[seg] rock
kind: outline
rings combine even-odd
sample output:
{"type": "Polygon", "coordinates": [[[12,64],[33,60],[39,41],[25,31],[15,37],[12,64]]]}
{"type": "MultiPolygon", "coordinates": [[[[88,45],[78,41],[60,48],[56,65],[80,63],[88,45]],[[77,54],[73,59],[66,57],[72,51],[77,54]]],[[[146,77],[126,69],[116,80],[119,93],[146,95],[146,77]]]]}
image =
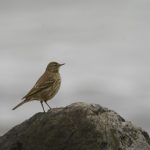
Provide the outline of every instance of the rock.
{"type": "Polygon", "coordinates": [[[46,113],[38,113],[29,119],[13,128],[7,133],[0,138],[0,150],[150,150],[150,139],[148,134],[140,128],[133,126],[131,122],[126,121],[119,115],[115,112],[106,108],[101,107],[100,105],[94,104],[88,104],[80,102],[78,103],[74,103],[66,107],[62,108],[54,108],[50,110],[46,113]]]}

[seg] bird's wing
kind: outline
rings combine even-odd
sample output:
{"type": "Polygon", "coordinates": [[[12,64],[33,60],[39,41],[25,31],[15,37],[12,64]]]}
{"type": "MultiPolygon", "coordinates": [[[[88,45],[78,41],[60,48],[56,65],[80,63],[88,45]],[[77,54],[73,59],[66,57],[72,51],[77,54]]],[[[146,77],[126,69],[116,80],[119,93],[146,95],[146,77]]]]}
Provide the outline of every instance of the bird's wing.
{"type": "Polygon", "coordinates": [[[33,88],[29,91],[27,95],[26,95],[21,99],[26,99],[31,96],[49,87],[53,85],[55,81],[54,79],[50,77],[45,75],[46,74],[43,74],[36,83],[33,88]]]}

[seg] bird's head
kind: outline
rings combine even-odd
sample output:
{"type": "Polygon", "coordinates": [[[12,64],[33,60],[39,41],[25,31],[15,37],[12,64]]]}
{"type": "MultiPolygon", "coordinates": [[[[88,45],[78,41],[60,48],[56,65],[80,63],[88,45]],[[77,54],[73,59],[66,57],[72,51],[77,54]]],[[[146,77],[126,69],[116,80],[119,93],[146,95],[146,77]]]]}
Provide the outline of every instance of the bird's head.
{"type": "Polygon", "coordinates": [[[47,66],[46,71],[53,72],[58,72],[60,67],[64,65],[64,63],[62,64],[60,64],[56,62],[50,62],[47,66]]]}

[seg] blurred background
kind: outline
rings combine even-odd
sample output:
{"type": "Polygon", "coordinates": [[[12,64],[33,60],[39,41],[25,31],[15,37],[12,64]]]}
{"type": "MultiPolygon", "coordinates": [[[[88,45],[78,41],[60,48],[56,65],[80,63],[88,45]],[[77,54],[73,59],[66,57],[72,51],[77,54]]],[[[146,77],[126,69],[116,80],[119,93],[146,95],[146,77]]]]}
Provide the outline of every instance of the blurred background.
{"type": "Polygon", "coordinates": [[[29,118],[36,113],[42,111],[41,105],[37,101],[25,104],[21,107],[14,111],[10,109],[20,102],[22,97],[29,91],[36,81],[41,75],[50,61],[56,61],[67,64],[61,68],[62,84],[58,95],[48,104],[52,107],[59,107],[68,105],[75,102],[81,101],[89,103],[96,103],[116,111],[127,120],[132,121],[137,127],[141,127],[145,130],[150,132],[150,120],[149,116],[150,104],[150,43],[150,1],[148,0],[75,0],[0,0],[0,90],[0,135],[2,135],[14,126],[29,118]]]}

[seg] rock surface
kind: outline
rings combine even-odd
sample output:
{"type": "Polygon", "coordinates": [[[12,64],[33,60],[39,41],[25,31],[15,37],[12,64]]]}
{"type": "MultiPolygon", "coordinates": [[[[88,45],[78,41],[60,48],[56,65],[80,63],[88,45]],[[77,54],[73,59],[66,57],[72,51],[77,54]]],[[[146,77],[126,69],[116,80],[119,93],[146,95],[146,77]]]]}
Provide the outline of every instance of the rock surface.
{"type": "Polygon", "coordinates": [[[106,108],[104,108],[99,105],[82,103],[74,103],[66,107],[62,108],[54,108],[46,113],[38,113],[29,119],[17,126],[12,129],[7,133],[4,136],[0,137],[0,150],[150,150],[150,142],[149,135],[143,130],[132,125],[132,123],[126,121],[119,115],[115,112],[106,108]]]}

